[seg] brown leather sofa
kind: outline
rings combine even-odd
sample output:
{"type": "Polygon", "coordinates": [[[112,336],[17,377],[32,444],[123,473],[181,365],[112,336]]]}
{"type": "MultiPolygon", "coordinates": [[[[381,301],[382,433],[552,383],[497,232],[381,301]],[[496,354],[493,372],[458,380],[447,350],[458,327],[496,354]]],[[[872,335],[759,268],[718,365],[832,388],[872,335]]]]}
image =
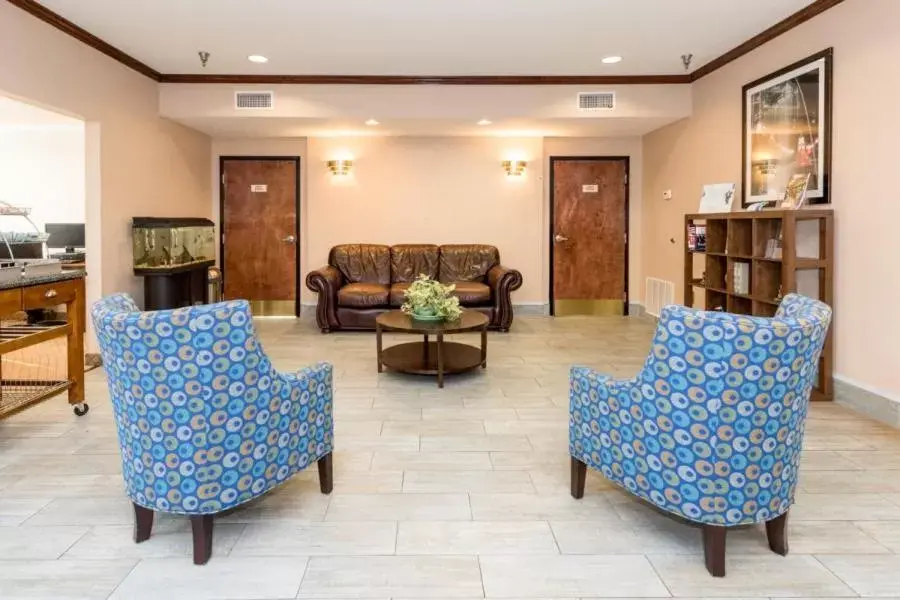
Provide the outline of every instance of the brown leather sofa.
{"type": "Polygon", "coordinates": [[[500,266],[498,248],[489,245],[471,244],[438,245],[422,244],[406,244],[390,246],[371,244],[345,244],[331,248],[328,265],[309,273],[306,279],[307,288],[318,293],[316,322],[324,334],[334,330],[373,330],[377,316],[385,311],[399,309],[404,301],[404,291],[419,274],[423,273],[442,282],[456,284],[455,294],[463,307],[480,311],[490,318],[489,328],[506,332],[514,319],[510,293],[522,286],[522,276],[518,271],[500,266]]]}

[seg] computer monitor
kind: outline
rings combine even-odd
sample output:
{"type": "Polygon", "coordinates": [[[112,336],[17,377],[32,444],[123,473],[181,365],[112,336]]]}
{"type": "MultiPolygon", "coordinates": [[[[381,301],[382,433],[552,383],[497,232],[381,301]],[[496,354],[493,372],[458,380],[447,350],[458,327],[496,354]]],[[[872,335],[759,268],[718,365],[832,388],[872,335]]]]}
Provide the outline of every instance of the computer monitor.
{"type": "Polygon", "coordinates": [[[45,232],[50,235],[47,244],[47,248],[65,248],[67,252],[74,252],[76,248],[84,249],[85,245],[85,227],[84,223],[45,223],[45,232]]]}

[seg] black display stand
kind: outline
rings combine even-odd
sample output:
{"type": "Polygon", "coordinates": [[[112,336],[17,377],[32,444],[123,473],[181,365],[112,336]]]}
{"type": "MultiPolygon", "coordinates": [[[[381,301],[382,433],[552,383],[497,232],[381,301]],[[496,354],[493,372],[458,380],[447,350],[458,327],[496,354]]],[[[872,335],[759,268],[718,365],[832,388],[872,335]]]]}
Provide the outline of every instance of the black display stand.
{"type": "Polygon", "coordinates": [[[207,291],[208,270],[216,261],[207,261],[165,270],[153,269],[141,269],[135,270],[135,274],[144,277],[144,310],[150,311],[180,308],[197,304],[208,304],[207,291]]]}

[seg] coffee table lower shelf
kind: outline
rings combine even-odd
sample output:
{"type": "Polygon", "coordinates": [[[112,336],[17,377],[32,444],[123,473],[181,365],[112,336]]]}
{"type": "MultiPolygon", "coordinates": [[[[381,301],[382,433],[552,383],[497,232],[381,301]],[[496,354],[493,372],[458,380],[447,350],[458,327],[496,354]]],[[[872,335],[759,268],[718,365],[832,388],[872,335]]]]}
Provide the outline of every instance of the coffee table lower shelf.
{"type": "Polygon", "coordinates": [[[486,362],[482,349],[462,343],[441,341],[441,357],[438,353],[438,342],[429,342],[404,343],[386,348],[380,353],[380,363],[392,370],[404,373],[426,375],[438,375],[439,386],[443,387],[443,375],[460,373],[486,366],[486,362]]]}

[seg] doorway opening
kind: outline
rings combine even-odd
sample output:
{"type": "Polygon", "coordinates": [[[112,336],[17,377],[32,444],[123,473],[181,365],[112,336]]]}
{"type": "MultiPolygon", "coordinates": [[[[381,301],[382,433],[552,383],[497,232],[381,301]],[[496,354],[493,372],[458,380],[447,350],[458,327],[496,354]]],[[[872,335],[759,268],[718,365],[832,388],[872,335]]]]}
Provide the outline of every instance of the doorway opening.
{"type": "Polygon", "coordinates": [[[628,238],[629,158],[621,156],[601,157],[561,157],[550,157],[549,283],[550,314],[555,316],[576,315],[628,315],[628,238]]]}
{"type": "Polygon", "coordinates": [[[268,157],[222,156],[219,163],[221,177],[220,190],[220,255],[224,299],[249,299],[254,316],[299,316],[300,312],[300,157],[268,157]]]}
{"type": "Polygon", "coordinates": [[[7,259],[37,259],[54,257],[65,261],[77,253],[79,266],[83,268],[85,249],[86,177],[85,121],[0,95],[0,201],[6,208],[2,210],[0,257],[7,259]]]}

